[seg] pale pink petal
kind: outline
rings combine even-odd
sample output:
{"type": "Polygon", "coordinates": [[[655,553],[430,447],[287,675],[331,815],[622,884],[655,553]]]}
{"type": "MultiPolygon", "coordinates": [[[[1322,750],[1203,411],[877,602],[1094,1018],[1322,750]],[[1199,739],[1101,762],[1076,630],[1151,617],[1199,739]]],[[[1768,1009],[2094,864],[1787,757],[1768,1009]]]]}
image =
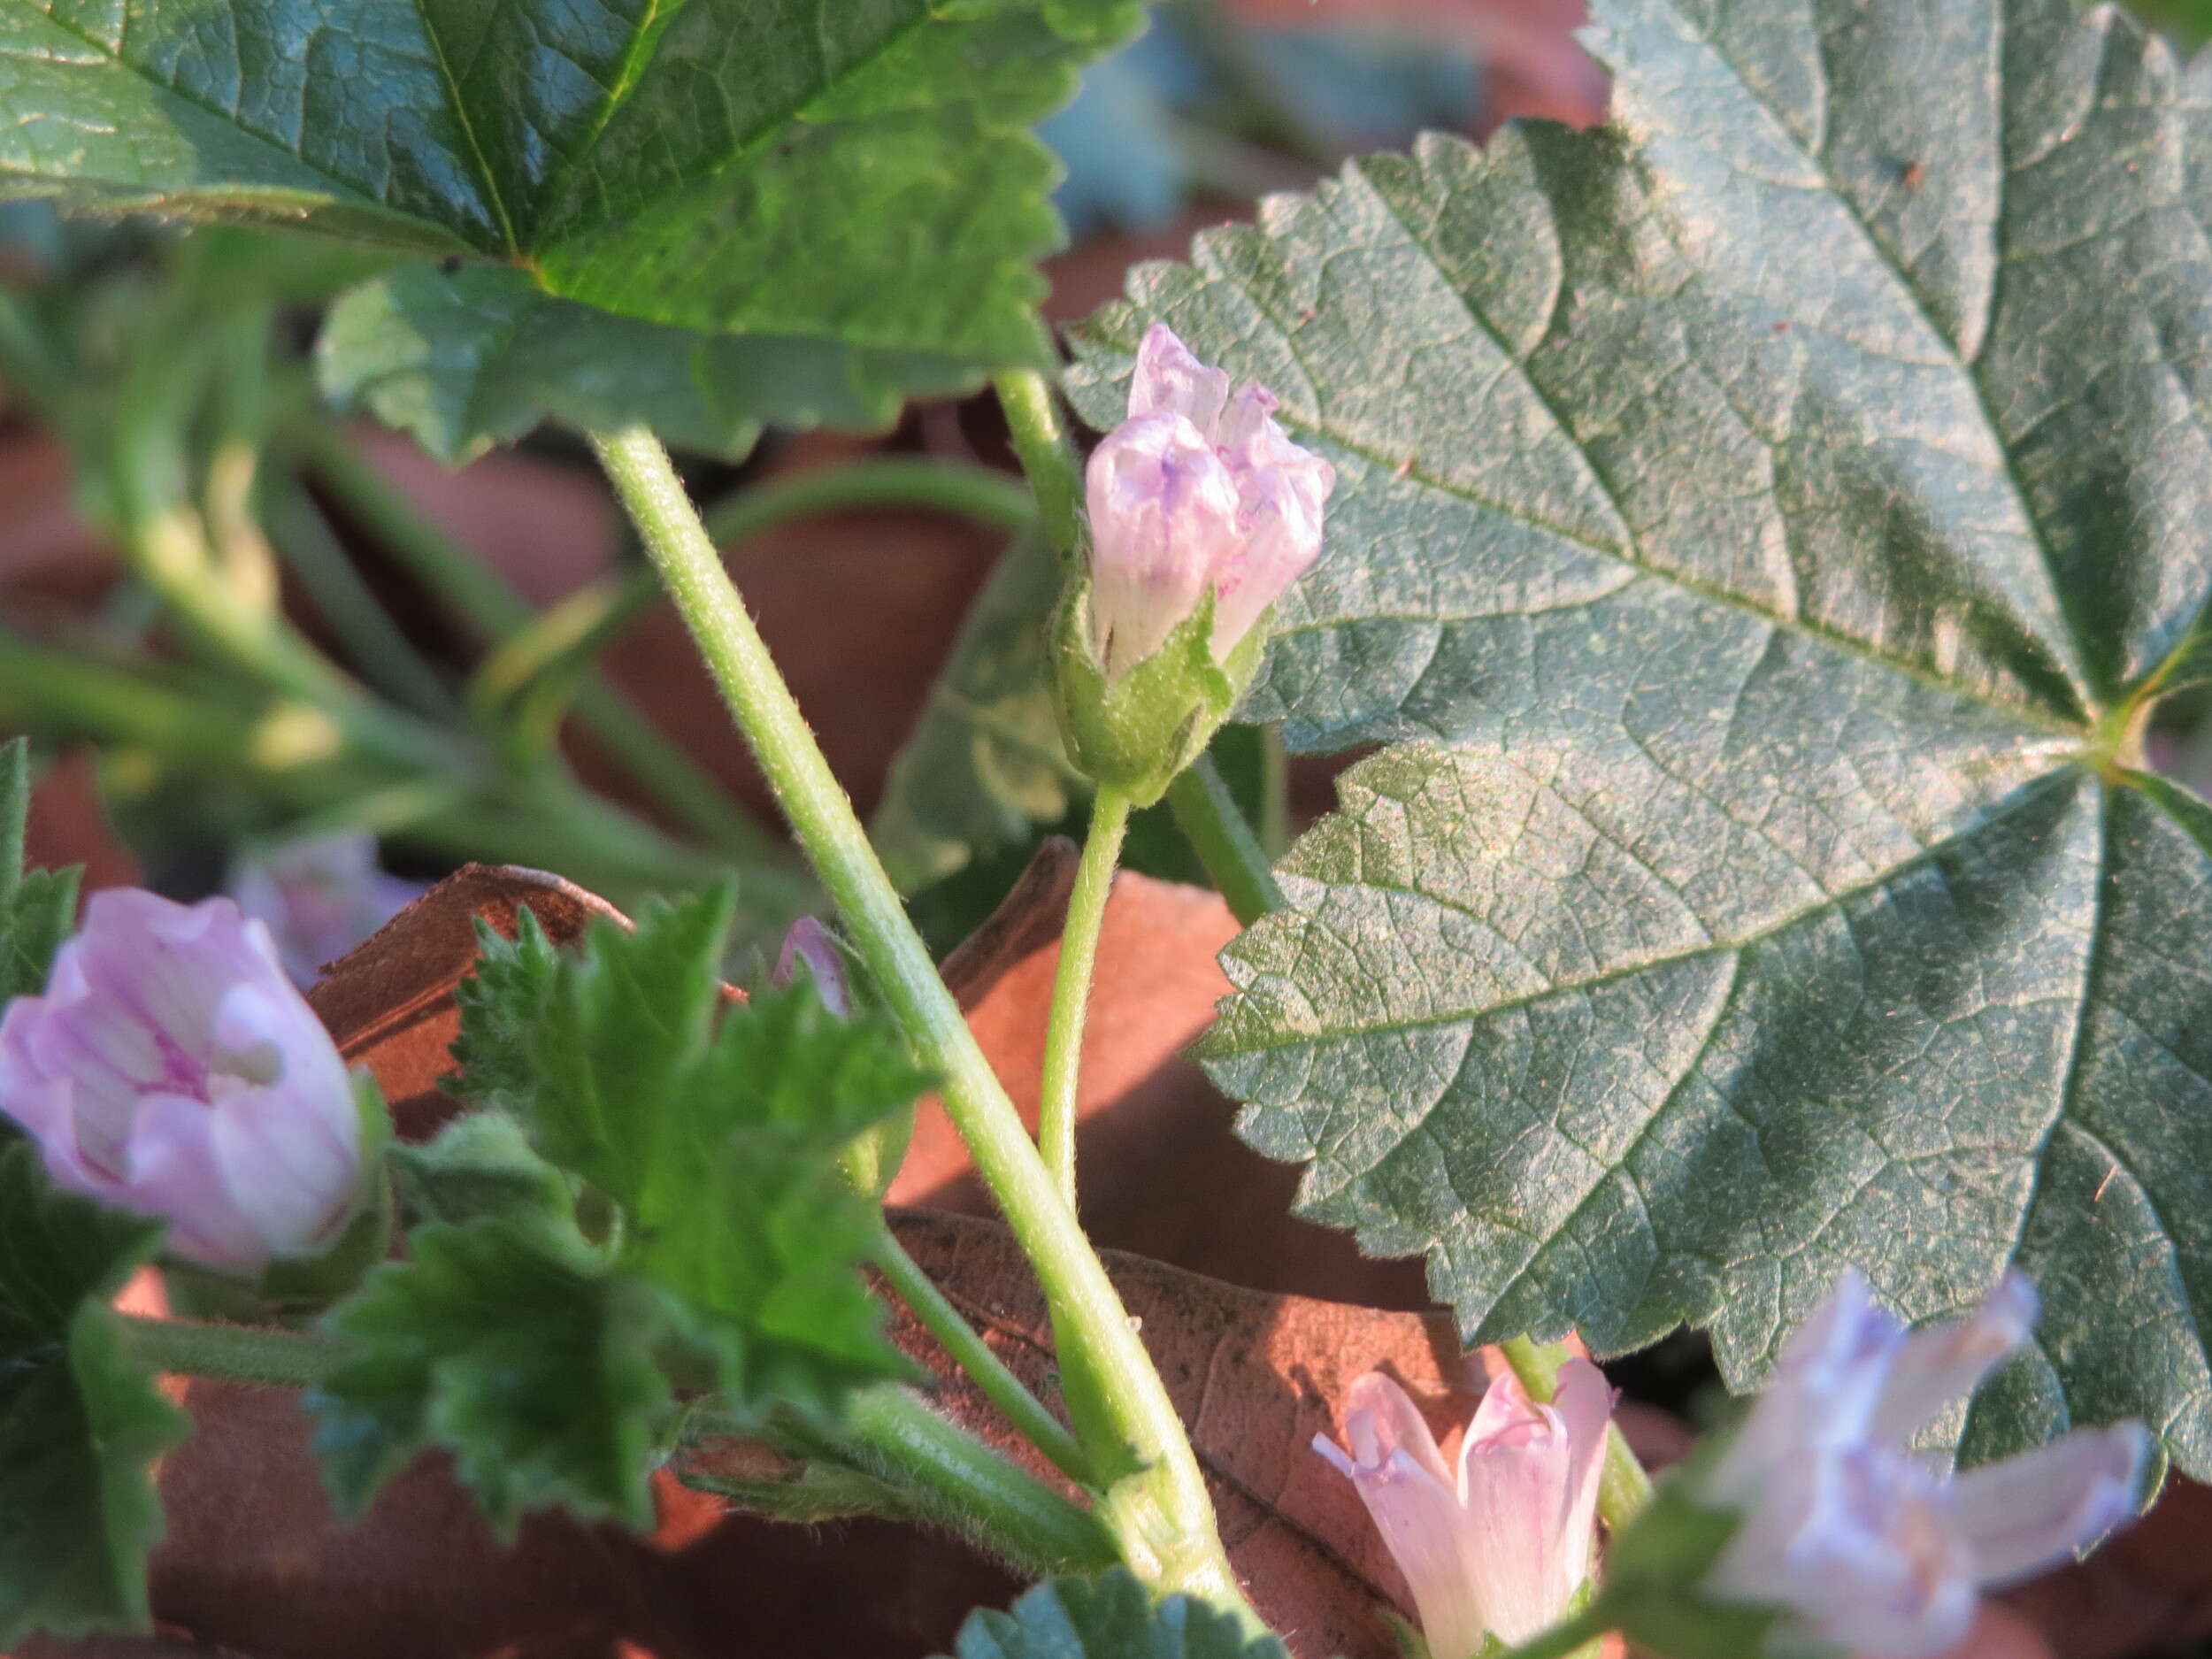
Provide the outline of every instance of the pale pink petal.
{"type": "Polygon", "coordinates": [[[1229,377],[1225,371],[1201,363],[1165,323],[1154,322],[1141,340],[1126,413],[1131,419],[1161,412],[1177,413],[1191,422],[1209,441],[1214,437],[1228,395],[1229,377]]]}
{"type": "Polygon", "coordinates": [[[1971,1394],[1991,1371],[2018,1348],[2033,1327],[2039,1308],[2033,1286],[2025,1275],[2015,1271],[2005,1275],[1972,1313],[1965,1317],[1915,1332],[1900,1348],[1875,1412],[1870,1431],[1874,1437],[1902,1447],[1955,1402],[1971,1394]]]}
{"type": "Polygon", "coordinates": [[[2060,1564],[2135,1517],[2150,1438],[2139,1424],[2125,1423],[2111,1427],[2073,1431],[2038,1448],[1962,1474],[1954,1483],[1957,1524],[1972,1554],[1976,1575],[1985,1586],[2007,1585],[2060,1564]]]}
{"type": "Polygon", "coordinates": [[[1110,679],[1156,652],[1177,626],[1192,614],[1218,567],[1237,551],[1237,495],[1230,472],[1196,427],[1182,415],[1160,413],[1129,421],[1108,436],[1093,454],[1087,471],[1087,496],[1093,538],[1091,611],[1092,644],[1110,679]]]}
{"type": "Polygon", "coordinates": [[[840,1018],[849,1018],[854,1010],[843,956],[829,932],[816,917],[800,918],[789,926],[771,976],[771,983],[780,987],[791,984],[802,962],[826,1009],[840,1018]]]}
{"type": "Polygon", "coordinates": [[[1587,1539],[1572,1570],[1562,1557],[1571,1547],[1563,1532],[1574,1455],[1560,1413],[1549,1407],[1531,1405],[1510,1377],[1494,1384],[1485,1405],[1503,1390],[1520,1398],[1511,1417],[1503,1410],[1494,1415],[1486,1434],[1471,1431],[1463,1447],[1460,1474],[1469,1571],[1486,1627],[1509,1644],[1518,1644],[1556,1621],[1566,1610],[1566,1598],[1587,1565],[1587,1539]]]}
{"type": "Polygon", "coordinates": [[[204,1102],[181,1095],[156,1094],[144,1098],[130,1145],[128,1207],[169,1220],[166,1247],[173,1254],[222,1272],[252,1276],[265,1270],[272,1256],[266,1237],[239,1210],[215,1151],[216,1117],[204,1102]]]}
{"type": "Polygon", "coordinates": [[[1553,1403],[1563,1425],[1571,1453],[1566,1483],[1566,1510],[1562,1525],[1560,1561],[1565,1594],[1571,1595],[1586,1576],[1594,1546],[1597,1509],[1615,1395],[1604,1375],[1594,1363],[1579,1358],[1568,1361],[1559,1372],[1553,1403]]]}
{"type": "Polygon", "coordinates": [[[1860,1448],[1845,1452],[1809,1453],[1775,1475],[1760,1502],[1743,1518],[1709,1581],[1713,1588],[1736,1600],[1788,1608],[1817,1640],[1856,1653],[1923,1659],[1958,1642],[1970,1624],[1977,1601],[1970,1556],[1953,1534],[1941,1478],[1912,1459],[1860,1448]]]}
{"type": "Polygon", "coordinates": [[[1275,400],[1261,388],[1247,387],[1239,396],[1223,428],[1238,435],[1223,453],[1239,490],[1240,546],[1236,555],[1215,577],[1218,598],[1214,643],[1217,657],[1225,657],[1286,590],[1318,560],[1323,546],[1325,503],[1335,484],[1334,469],[1328,462],[1290,442],[1269,414],[1275,400]]]}
{"type": "Polygon", "coordinates": [[[1355,1381],[1347,1397],[1347,1434],[1356,1457],[1363,1464],[1378,1465],[1394,1452],[1402,1451],[1447,1490],[1455,1488],[1453,1476],[1421,1411],[1402,1386],[1383,1372],[1368,1372],[1355,1381]]]}
{"type": "Polygon", "coordinates": [[[1864,1278],[1847,1269],[1805,1323],[1786,1344],[1770,1379],[1709,1480],[1709,1490],[1723,1503],[1740,1504],[1755,1495],[1768,1472],[1814,1450],[1850,1445],[1863,1440],[1879,1402],[1891,1363],[1905,1333],[1902,1323],[1875,1303],[1864,1278]]]}
{"type": "Polygon", "coordinates": [[[1464,1512],[1450,1486],[1404,1445],[1384,1446],[1387,1428],[1363,1432],[1358,1411],[1348,1419],[1348,1437],[1379,1456],[1354,1458],[1320,1434],[1314,1437],[1314,1449],[1352,1480],[1388,1550],[1405,1578],[1415,1603],[1421,1629],[1435,1659],[1471,1659],[1482,1647],[1485,1628],[1463,1526],[1464,1512]]]}

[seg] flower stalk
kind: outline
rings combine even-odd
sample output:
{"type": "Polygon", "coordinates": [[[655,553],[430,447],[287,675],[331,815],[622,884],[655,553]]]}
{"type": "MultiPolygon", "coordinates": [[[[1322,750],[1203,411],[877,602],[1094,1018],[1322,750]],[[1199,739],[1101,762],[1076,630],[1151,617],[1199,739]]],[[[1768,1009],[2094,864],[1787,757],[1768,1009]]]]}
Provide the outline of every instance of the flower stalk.
{"type": "Polygon", "coordinates": [[[1089,830],[1075,879],[1063,934],[1043,1055],[1039,1146],[1070,1210],[1077,1209],[1076,1152],[1080,1057],[1103,918],[1132,808],[1126,795],[1102,787],[1094,798],[1089,830]]]}
{"type": "Polygon", "coordinates": [[[1203,1477],[1176,1411],[1111,1283],[952,998],[767,649],[657,438],[634,426],[592,439],[602,461],[723,695],[888,1004],[924,1060],[938,1071],[946,1106],[1014,1234],[1033,1261],[1064,1347],[1063,1363],[1096,1382],[1079,1406],[1078,1430],[1087,1448],[1112,1448],[1127,1468],[1121,1501],[1101,1505],[1127,1558],[1159,1588],[1195,1594],[1260,1626],[1238,1589],[1217,1532],[1203,1477]]]}

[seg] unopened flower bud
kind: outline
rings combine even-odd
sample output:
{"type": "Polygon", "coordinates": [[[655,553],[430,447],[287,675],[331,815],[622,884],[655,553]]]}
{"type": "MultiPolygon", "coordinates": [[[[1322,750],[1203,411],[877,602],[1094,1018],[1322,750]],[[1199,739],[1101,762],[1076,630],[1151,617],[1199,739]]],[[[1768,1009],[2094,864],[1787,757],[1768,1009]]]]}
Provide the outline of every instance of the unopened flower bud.
{"type": "Polygon", "coordinates": [[[816,918],[808,915],[795,921],[789,926],[769,979],[772,986],[781,988],[793,983],[802,964],[826,1009],[839,1018],[850,1018],[854,1007],[842,952],[826,927],[816,918]]]}
{"type": "Polygon", "coordinates": [[[330,1036],[287,977],[267,929],[219,897],[188,908],[140,890],[111,890],[91,898],[81,930],[59,949],[45,995],[14,998],[0,1018],[0,1109],[37,1140],[51,1178],[62,1187],[168,1221],[167,1248],[182,1258],[233,1276],[257,1278],[274,1260],[319,1257],[337,1244],[362,1204],[361,1118],[351,1080],[330,1036]]]}
{"type": "Polygon", "coordinates": [[[1141,344],[1125,420],[1100,443],[1087,469],[1090,560],[1065,603],[1057,640],[1063,726],[1076,760],[1093,777],[1144,803],[1157,796],[1225,719],[1257,667],[1263,616],[1321,554],[1324,506],[1335,480],[1331,464],[1293,443],[1272,417],[1276,400],[1263,388],[1248,385],[1231,396],[1228,375],[1198,361],[1164,324],[1153,324],[1141,344]]]}
{"type": "Polygon", "coordinates": [[[1575,1359],[1563,1367],[1554,1402],[1538,1406],[1509,1373],[1492,1384],[1464,1433],[1455,1474],[1445,1462],[1419,1410],[1395,1383],[1378,1372],[1363,1377],[1352,1387],[1346,1422],[1349,1452],[1317,1435],[1314,1448],[1353,1482],[1407,1580],[1432,1659],[1474,1659],[1490,1636],[1516,1646],[1566,1617],[1590,1573],[1599,1488],[1613,1394],[1595,1365],[1575,1359]]]}

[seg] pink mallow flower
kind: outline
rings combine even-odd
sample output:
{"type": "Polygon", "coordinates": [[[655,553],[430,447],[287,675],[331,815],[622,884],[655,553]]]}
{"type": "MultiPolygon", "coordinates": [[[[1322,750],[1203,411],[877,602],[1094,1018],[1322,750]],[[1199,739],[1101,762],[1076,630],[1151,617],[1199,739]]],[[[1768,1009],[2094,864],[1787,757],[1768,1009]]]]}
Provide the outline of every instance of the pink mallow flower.
{"type": "Polygon", "coordinates": [[[1211,647],[1222,661],[1321,552],[1324,508],[1336,479],[1331,464],[1291,442],[1272,417],[1277,400],[1263,388],[1248,384],[1231,397],[1228,374],[1198,361],[1167,325],[1155,322],[1141,341],[1125,420],[1100,443],[1087,465],[1087,497],[1092,535],[1091,645],[1109,680],[1153,654],[1194,611],[1210,587],[1217,596],[1211,647]]]}
{"type": "Polygon", "coordinates": [[[2070,1558],[2134,1515],[2149,1439],[2140,1424],[2075,1430],[2037,1449],[1955,1476],[1908,1448],[1912,1438],[1968,1394],[2027,1338],[2037,1312],[2034,1288],[2022,1274],[2008,1274],[1965,1318],[1914,1332],[1873,1302],[1865,1280],[1847,1271],[1784,1349],[1770,1381],[1704,1481],[1705,1501],[1741,1511],[1741,1520],[1706,1586],[1726,1599],[1785,1608],[1797,1634],[1858,1654],[1916,1659],[1949,1648],[1967,1635],[1981,1590],[2021,1580],[2070,1558]]]}
{"type": "Polygon", "coordinates": [[[65,1188],[168,1221],[168,1250],[224,1273],[255,1278],[276,1257],[316,1257],[334,1244],[357,1210],[361,1183],[360,1122],[350,1079],[330,1036],[286,975],[267,928],[221,897],[185,907],[144,891],[115,889],[91,897],[81,930],[60,948],[44,995],[15,997],[0,1018],[0,1110],[36,1138],[53,1180],[65,1188]]]}
{"type": "Polygon", "coordinates": [[[299,838],[237,862],[227,886],[245,915],[266,925],[289,977],[303,989],[315,984],[323,967],[354,949],[423,895],[424,887],[388,874],[379,866],[377,840],[365,832],[340,832],[299,838]]]}
{"type": "Polygon", "coordinates": [[[1350,1452],[1317,1435],[1313,1448],[1354,1483],[1409,1585],[1432,1659],[1471,1659],[1485,1646],[1486,1632],[1515,1646],[1562,1620],[1591,1571],[1597,1496],[1612,1405],[1612,1393],[1596,1365],[1578,1358],[1563,1366],[1554,1402],[1538,1406],[1510,1373],[1491,1384],[1463,1436],[1455,1474],[1446,1463],[1420,1413],[1401,1387],[1381,1373],[1368,1373],[1352,1386],[1345,1424],[1350,1452]]]}

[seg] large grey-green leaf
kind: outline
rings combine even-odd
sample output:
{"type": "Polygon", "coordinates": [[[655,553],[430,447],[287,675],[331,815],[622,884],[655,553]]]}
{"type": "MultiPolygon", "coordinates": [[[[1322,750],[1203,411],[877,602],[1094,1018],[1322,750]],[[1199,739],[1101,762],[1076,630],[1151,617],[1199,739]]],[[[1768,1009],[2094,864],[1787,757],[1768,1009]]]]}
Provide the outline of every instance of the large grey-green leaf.
{"type": "Polygon", "coordinates": [[[2049,1304],[2037,1348],[1958,1430],[1979,1457],[2082,1419],[2143,1415],[2193,1473],[2212,1471],[2212,812],[2129,768],[2136,718],[2199,630],[2212,577],[2212,252],[2206,241],[2204,89],[2123,16],[2047,0],[1601,0],[1595,45],[1617,78],[1608,129],[1511,128],[1483,151],[1435,138],[1199,240],[1192,266],[1151,266],[1089,327],[1074,386],[1091,419],[1111,419],[1143,320],[1164,315],[1204,354],[1273,388],[1288,426],[1341,468],[1326,559],[1291,597],[1248,714],[1278,718],[1302,749],[1392,744],[1345,776],[1342,805],[1283,866],[1288,904],[1231,949],[1237,996],[1210,1040],[1210,1061],[1263,1150],[1311,1162],[1300,1208],[1387,1253],[1422,1252],[1471,1339],[1578,1327],[1601,1350],[1630,1348],[1686,1320],[1709,1325],[1731,1382],[1753,1381],[1838,1268],[1855,1263],[1910,1317],[1954,1311],[2016,1263],[2038,1276],[2049,1304]]]}
{"type": "MultiPolygon", "coordinates": [[[[708,338],[739,334],[779,343],[786,370],[810,386],[842,380],[864,388],[875,420],[895,402],[873,384],[887,368],[919,361],[932,382],[1042,357],[1035,259],[1060,234],[1046,197],[1054,164],[1025,129],[1068,95],[1079,66],[1137,27],[1135,0],[631,0],[580,7],[558,0],[242,0],[219,6],[75,0],[0,0],[0,195],[49,195],[94,207],[261,219],[503,261],[526,272],[543,295],[708,338]]],[[[664,340],[662,356],[679,365],[690,354],[664,340]]]]}

